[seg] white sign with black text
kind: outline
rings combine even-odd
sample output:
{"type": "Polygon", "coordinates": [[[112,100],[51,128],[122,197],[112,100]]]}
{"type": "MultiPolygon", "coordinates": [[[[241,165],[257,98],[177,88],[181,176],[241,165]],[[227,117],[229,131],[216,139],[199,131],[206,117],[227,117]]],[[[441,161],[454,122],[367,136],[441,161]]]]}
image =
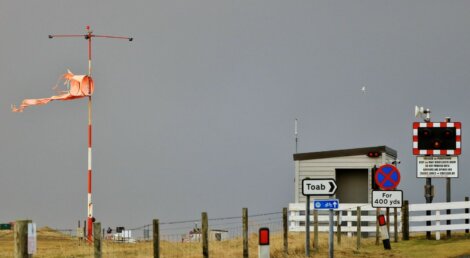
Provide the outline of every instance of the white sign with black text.
{"type": "Polygon", "coordinates": [[[417,178],[458,178],[458,156],[417,156],[417,178]]]}
{"type": "Polygon", "coordinates": [[[402,207],[403,199],[403,192],[400,190],[394,190],[392,191],[372,191],[372,204],[371,202],[372,207],[377,208],[400,208],[402,207]]]}

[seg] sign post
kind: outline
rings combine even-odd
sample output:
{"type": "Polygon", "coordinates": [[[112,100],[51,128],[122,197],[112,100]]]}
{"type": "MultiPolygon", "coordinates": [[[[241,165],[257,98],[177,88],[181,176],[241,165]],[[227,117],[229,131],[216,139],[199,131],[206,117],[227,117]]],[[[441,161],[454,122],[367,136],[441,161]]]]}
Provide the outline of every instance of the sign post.
{"type": "MultiPolygon", "coordinates": [[[[310,258],[310,196],[328,195],[329,196],[334,195],[337,189],[336,183],[334,179],[314,179],[306,178],[302,180],[302,193],[306,198],[306,209],[305,213],[306,219],[306,256],[310,258]]],[[[333,209],[337,209],[339,205],[338,199],[331,202],[325,202],[327,201],[331,201],[333,200],[324,200],[322,201],[314,201],[314,209],[322,209],[322,204],[329,207],[325,209],[331,209],[330,216],[332,216],[333,209]]],[[[332,231],[333,222],[330,221],[330,226],[332,231]]],[[[334,235],[330,232],[331,237],[334,235]]]]}
{"type": "Polygon", "coordinates": [[[333,220],[334,210],[338,209],[339,207],[339,201],[336,199],[330,199],[328,200],[314,200],[314,209],[323,210],[329,210],[329,258],[333,258],[334,256],[334,243],[333,238],[334,234],[333,229],[334,222],[333,220]]]}
{"type": "Polygon", "coordinates": [[[308,194],[306,197],[306,225],[305,223],[306,229],[306,247],[305,245],[306,251],[306,256],[309,257],[310,257],[310,197],[308,194]]]}

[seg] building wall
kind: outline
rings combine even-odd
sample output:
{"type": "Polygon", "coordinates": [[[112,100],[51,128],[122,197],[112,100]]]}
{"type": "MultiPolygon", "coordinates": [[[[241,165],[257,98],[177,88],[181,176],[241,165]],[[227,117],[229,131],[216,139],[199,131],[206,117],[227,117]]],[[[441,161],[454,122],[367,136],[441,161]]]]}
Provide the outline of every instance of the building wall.
{"type": "MultiPolygon", "coordinates": [[[[388,154],[382,153],[382,156],[375,158],[370,158],[365,155],[361,155],[329,158],[305,160],[299,160],[295,161],[295,203],[305,203],[305,196],[302,195],[302,187],[301,183],[303,179],[308,177],[313,178],[331,178],[336,179],[336,169],[342,168],[343,169],[370,169],[375,165],[378,167],[386,163],[390,163],[396,159],[388,154]]],[[[371,193],[371,179],[372,181],[370,170],[368,177],[369,192],[371,193]]],[[[327,199],[333,197],[325,196],[315,196],[315,199],[327,199]]]]}

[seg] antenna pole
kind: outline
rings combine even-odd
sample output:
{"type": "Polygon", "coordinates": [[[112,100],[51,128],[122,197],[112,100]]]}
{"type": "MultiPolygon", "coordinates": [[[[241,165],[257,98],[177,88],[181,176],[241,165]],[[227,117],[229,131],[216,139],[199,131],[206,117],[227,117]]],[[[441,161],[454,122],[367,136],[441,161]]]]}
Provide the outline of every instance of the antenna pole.
{"type": "Polygon", "coordinates": [[[295,138],[295,153],[298,153],[298,120],[299,119],[295,118],[295,132],[294,130],[295,138]]]}
{"type": "MultiPolygon", "coordinates": [[[[88,176],[87,213],[87,241],[91,244],[93,240],[93,224],[94,220],[93,214],[92,191],[92,101],[91,92],[89,92],[88,101],[88,176]]],[[[129,37],[114,36],[104,35],[95,35],[91,29],[90,26],[86,26],[86,34],[53,35],[49,35],[49,39],[58,38],[65,38],[84,37],[88,42],[88,73],[87,75],[91,77],[92,71],[92,37],[98,38],[119,39],[125,39],[133,42],[133,38],[129,37]]]]}

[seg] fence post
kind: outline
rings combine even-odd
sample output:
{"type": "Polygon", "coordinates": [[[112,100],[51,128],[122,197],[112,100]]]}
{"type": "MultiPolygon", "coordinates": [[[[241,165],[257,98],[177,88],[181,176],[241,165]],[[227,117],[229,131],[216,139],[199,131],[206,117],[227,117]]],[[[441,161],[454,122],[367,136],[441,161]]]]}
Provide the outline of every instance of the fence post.
{"type": "Polygon", "coordinates": [[[402,236],[403,240],[409,240],[409,204],[408,200],[404,200],[404,203],[402,209],[402,236]]]}
{"type": "Polygon", "coordinates": [[[249,252],[248,233],[248,210],[247,208],[243,208],[242,211],[243,230],[243,258],[248,258],[249,256],[249,252]]]}
{"type": "Polygon", "coordinates": [[[380,236],[379,226],[378,217],[380,214],[380,209],[378,208],[376,208],[376,233],[375,237],[376,235],[376,240],[375,245],[379,245],[380,243],[380,239],[378,238],[380,238],[379,234],[380,236]]]}
{"type": "MultiPolygon", "coordinates": [[[[437,210],[435,211],[435,215],[437,219],[435,223],[436,226],[440,226],[441,225],[440,218],[440,212],[441,211],[437,210]]],[[[440,230],[436,230],[435,234],[435,238],[436,240],[440,240],[440,230]]]]}
{"type": "MultiPolygon", "coordinates": [[[[469,214],[470,213],[470,209],[468,208],[466,208],[465,211],[466,214],[469,214]]],[[[470,224],[470,219],[465,219],[465,224],[470,224]]],[[[467,202],[469,201],[469,197],[467,197],[469,196],[465,197],[465,201],[467,202]]],[[[465,233],[469,233],[469,229],[467,229],[466,228],[465,233]]]]}
{"type": "Polygon", "coordinates": [[[361,208],[359,205],[357,208],[357,215],[356,213],[357,219],[357,250],[361,249],[360,248],[361,234],[361,208]]]}
{"type": "Polygon", "coordinates": [[[395,206],[394,211],[394,242],[398,242],[398,213],[397,215],[398,210],[395,206]]]}
{"type": "Polygon", "coordinates": [[[340,215],[342,211],[337,211],[337,244],[340,245],[341,243],[341,224],[340,217],[341,217],[340,215]]]}
{"type": "Polygon", "coordinates": [[[28,223],[29,223],[33,222],[30,220],[18,220],[15,222],[14,231],[14,240],[15,244],[14,255],[15,258],[24,258],[33,257],[28,254],[28,246],[27,242],[28,238],[27,237],[28,223]]]}
{"type": "Polygon", "coordinates": [[[391,225],[390,220],[390,208],[387,207],[386,210],[386,216],[387,226],[387,230],[390,234],[391,231],[390,230],[390,223],[391,225]]]}
{"type": "Polygon", "coordinates": [[[317,253],[318,253],[319,249],[318,246],[318,210],[316,209],[313,210],[314,220],[314,252],[317,253]]]}
{"type": "Polygon", "coordinates": [[[102,257],[101,240],[101,223],[99,222],[95,222],[93,223],[93,227],[94,233],[93,231],[94,249],[94,257],[96,258],[100,258],[102,257]]]}
{"type": "Polygon", "coordinates": [[[352,237],[352,210],[350,209],[348,210],[347,211],[347,235],[348,237],[352,237]]]}
{"type": "Polygon", "coordinates": [[[202,245],[203,257],[205,258],[209,258],[209,250],[208,233],[208,219],[207,214],[206,212],[202,212],[202,245]]]}
{"type": "Polygon", "coordinates": [[[288,257],[288,223],[287,208],[283,208],[283,235],[284,257],[288,257]]]}
{"type": "Polygon", "coordinates": [[[160,242],[159,225],[159,221],[158,219],[154,219],[153,222],[153,253],[154,258],[160,258],[160,242]]]}
{"type": "MultiPolygon", "coordinates": [[[[84,220],[83,231],[83,235],[84,239],[88,239],[87,236],[87,228],[86,223],[87,225],[86,220],[84,220]]],[[[88,242],[87,240],[86,242],[88,242]]]]}

